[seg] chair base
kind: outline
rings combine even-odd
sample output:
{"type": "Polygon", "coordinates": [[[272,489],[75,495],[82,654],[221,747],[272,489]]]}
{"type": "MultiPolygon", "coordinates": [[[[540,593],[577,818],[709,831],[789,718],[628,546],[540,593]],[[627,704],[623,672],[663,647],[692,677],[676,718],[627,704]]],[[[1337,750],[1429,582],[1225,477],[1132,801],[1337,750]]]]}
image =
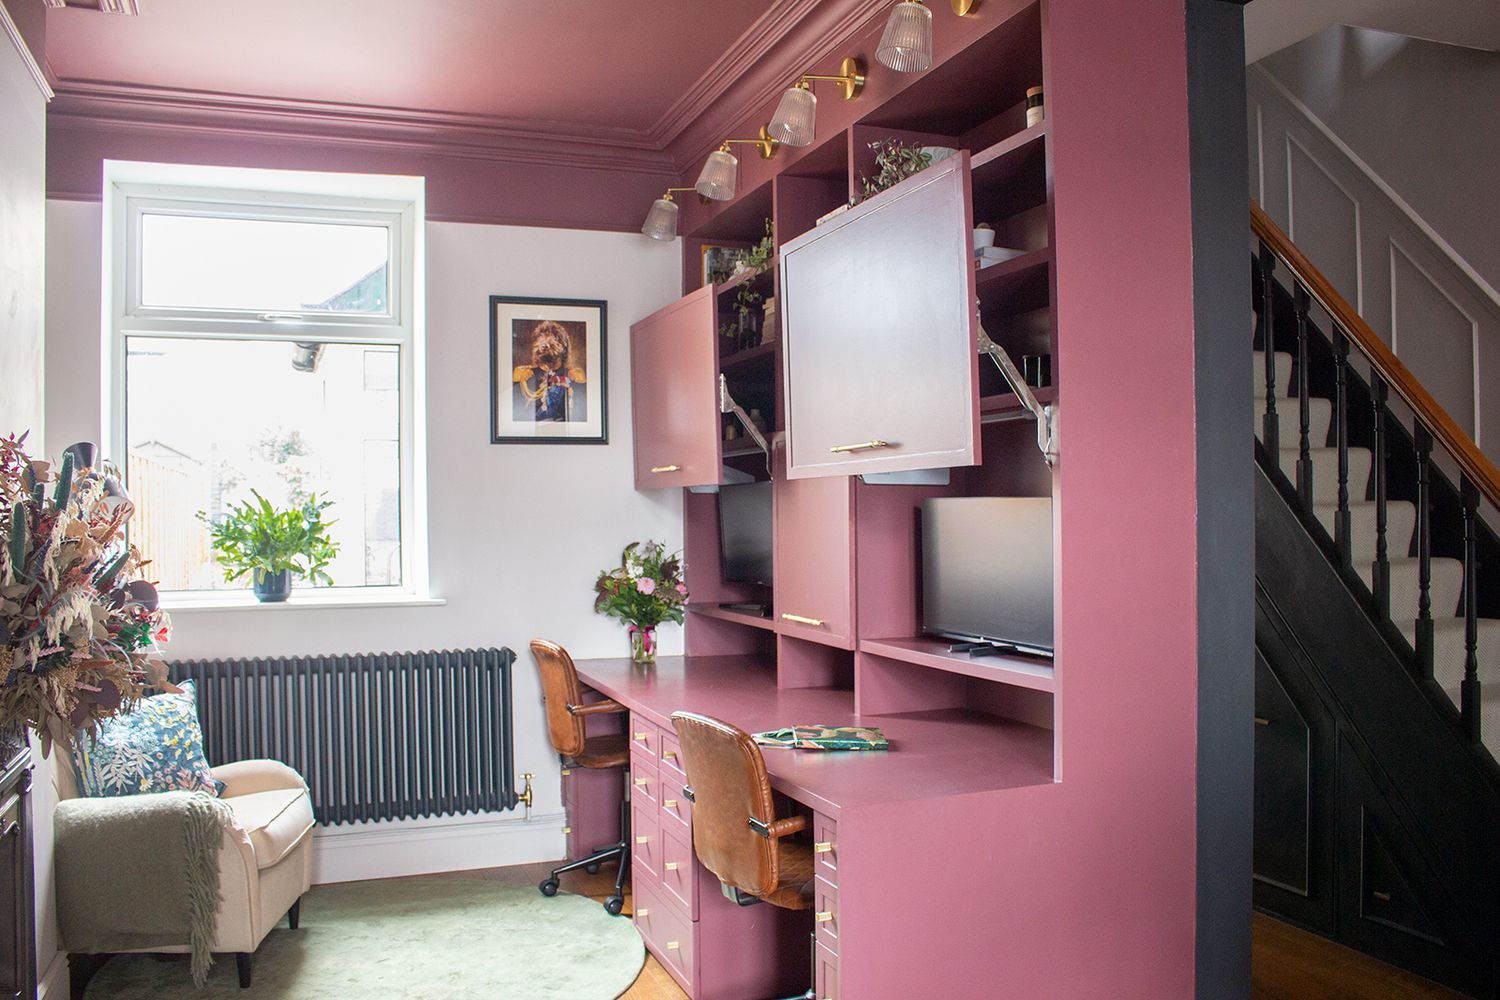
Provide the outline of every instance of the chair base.
{"type": "Polygon", "coordinates": [[[566,863],[551,870],[550,875],[537,886],[544,896],[553,897],[560,889],[560,875],[583,868],[593,875],[603,863],[614,860],[619,861],[613,894],[604,900],[603,907],[612,915],[620,915],[623,911],[624,901],[623,888],[628,876],[630,864],[630,801],[628,775],[626,770],[626,792],[621,802],[620,817],[620,838],[618,842],[600,847],[587,857],[566,863]]]}
{"type": "Polygon", "coordinates": [[[252,976],[252,957],[250,953],[236,953],[235,958],[239,985],[241,989],[247,989],[251,986],[252,976]]]}

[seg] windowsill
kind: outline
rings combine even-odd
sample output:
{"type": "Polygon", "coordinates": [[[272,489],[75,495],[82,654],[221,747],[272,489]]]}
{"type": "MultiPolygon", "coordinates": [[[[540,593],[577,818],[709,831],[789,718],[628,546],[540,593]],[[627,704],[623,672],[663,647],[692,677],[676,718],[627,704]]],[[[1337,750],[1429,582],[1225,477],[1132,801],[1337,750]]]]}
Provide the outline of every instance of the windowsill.
{"type": "Polygon", "coordinates": [[[442,606],[447,603],[445,599],[382,588],[372,588],[368,590],[294,590],[288,600],[281,602],[261,602],[248,592],[208,593],[178,592],[163,592],[160,596],[160,606],[170,614],[202,612],[264,610],[345,609],[442,606]]]}

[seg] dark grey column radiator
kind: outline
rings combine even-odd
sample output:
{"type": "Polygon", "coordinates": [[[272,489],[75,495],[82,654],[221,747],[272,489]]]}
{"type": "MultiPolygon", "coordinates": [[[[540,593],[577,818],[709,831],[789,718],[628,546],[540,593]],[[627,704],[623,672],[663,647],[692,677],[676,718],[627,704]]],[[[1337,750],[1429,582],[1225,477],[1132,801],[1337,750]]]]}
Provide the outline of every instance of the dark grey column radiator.
{"type": "Polygon", "coordinates": [[[512,649],[492,649],[264,659],[175,661],[172,665],[173,680],[194,680],[208,759],[212,765],[256,757],[280,760],[299,771],[309,783],[317,822],[326,825],[381,819],[416,818],[511,809],[517,804],[513,754],[512,649]]]}

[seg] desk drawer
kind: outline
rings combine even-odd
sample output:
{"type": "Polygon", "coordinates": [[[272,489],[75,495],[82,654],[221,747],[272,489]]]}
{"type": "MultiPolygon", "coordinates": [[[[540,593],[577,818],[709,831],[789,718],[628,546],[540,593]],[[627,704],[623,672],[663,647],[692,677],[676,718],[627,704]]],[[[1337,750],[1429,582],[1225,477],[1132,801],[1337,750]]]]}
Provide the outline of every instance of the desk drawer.
{"type": "Polygon", "coordinates": [[[838,888],[819,877],[814,879],[814,931],[817,942],[836,954],[839,948],[838,888]]]}
{"type": "Polygon", "coordinates": [[[654,764],[658,757],[660,749],[661,731],[656,725],[637,713],[631,712],[630,717],[630,726],[629,730],[630,744],[633,753],[642,753],[654,764]]]}
{"type": "Polygon", "coordinates": [[[697,920],[697,894],[696,861],[690,837],[674,830],[672,823],[663,823],[660,833],[661,857],[662,866],[661,883],[667,894],[681,904],[691,918],[697,920]]]}
{"type": "Polygon", "coordinates": [[[821,813],[814,813],[813,825],[815,875],[834,885],[838,883],[838,840],[837,823],[833,818],[821,813]]]}
{"type": "Polygon", "coordinates": [[[655,807],[634,807],[632,811],[631,847],[632,853],[632,869],[638,881],[650,880],[660,882],[661,847],[658,817],[655,807]]]}
{"type": "Polygon", "coordinates": [[[633,808],[650,808],[654,810],[659,804],[660,796],[658,771],[654,765],[645,762],[637,755],[631,761],[631,798],[633,808]]]}
{"type": "Polygon", "coordinates": [[[660,739],[660,759],[662,768],[671,770],[680,778],[685,781],[686,777],[685,770],[681,761],[680,744],[676,736],[675,732],[663,730],[660,739]]]}
{"type": "Polygon", "coordinates": [[[649,949],[685,991],[692,995],[695,947],[695,925],[680,908],[666,903],[658,888],[648,885],[639,885],[634,890],[635,924],[649,949]]]}
{"type": "Polygon", "coordinates": [[[670,767],[663,767],[660,773],[660,812],[663,829],[674,829],[690,840],[691,832],[691,812],[692,806],[684,794],[685,780],[675,776],[670,767]]]}
{"type": "Polygon", "coordinates": [[[817,1000],[840,1000],[839,973],[839,957],[820,944],[815,946],[814,992],[817,1000]]]}

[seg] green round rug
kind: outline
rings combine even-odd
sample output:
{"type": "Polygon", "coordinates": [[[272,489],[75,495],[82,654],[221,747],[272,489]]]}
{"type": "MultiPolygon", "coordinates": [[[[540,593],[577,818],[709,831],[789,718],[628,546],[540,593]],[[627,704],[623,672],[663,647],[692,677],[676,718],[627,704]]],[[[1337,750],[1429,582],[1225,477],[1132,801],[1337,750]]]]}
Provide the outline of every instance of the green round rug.
{"type": "Polygon", "coordinates": [[[85,1000],[418,1000],[613,1000],[632,986],[644,962],[644,946],[629,917],[611,917],[597,901],[566,893],[543,898],[534,887],[480,880],[413,879],[316,886],[303,900],[299,931],[288,931],[284,919],[255,953],[251,989],[239,989],[233,956],[217,956],[209,981],[202,990],[193,987],[185,955],[169,962],[150,955],[119,955],[109,961],[90,982],[85,1000]]]}

